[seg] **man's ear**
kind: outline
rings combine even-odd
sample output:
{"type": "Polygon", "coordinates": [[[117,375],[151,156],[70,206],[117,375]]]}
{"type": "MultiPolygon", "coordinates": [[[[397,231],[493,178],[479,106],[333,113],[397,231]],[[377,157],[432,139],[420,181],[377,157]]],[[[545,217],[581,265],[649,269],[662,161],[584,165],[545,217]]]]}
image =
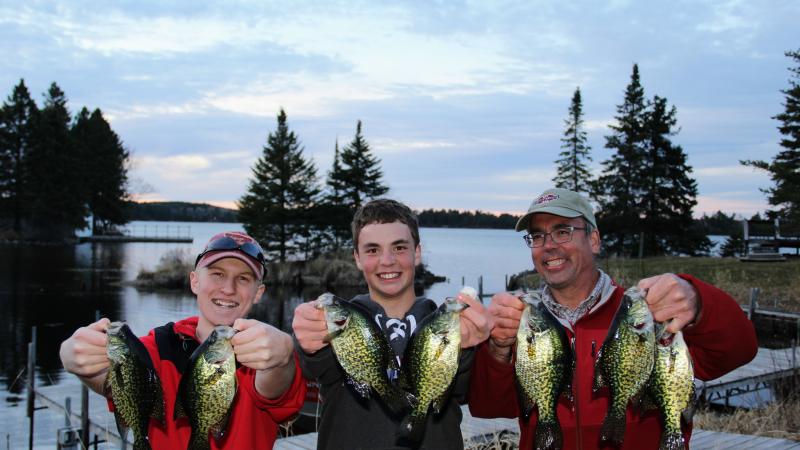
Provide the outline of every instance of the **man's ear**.
{"type": "Polygon", "coordinates": [[[415,267],[420,265],[421,263],[421,244],[417,244],[416,248],[415,249],[415,254],[414,265],[415,267]]]}
{"type": "Polygon", "coordinates": [[[254,299],[253,304],[255,304],[259,303],[263,296],[265,289],[265,284],[261,283],[258,288],[254,299]]]}
{"type": "Polygon", "coordinates": [[[596,255],[600,255],[601,241],[599,232],[597,229],[593,229],[590,235],[590,242],[592,253],[596,255]]]}
{"type": "Polygon", "coordinates": [[[363,270],[362,263],[361,265],[358,252],[355,248],[353,251],[353,255],[356,265],[359,270],[363,270]]]}
{"type": "Polygon", "coordinates": [[[192,291],[194,294],[198,294],[199,278],[199,274],[195,271],[191,271],[189,275],[190,281],[190,287],[192,291]]]}

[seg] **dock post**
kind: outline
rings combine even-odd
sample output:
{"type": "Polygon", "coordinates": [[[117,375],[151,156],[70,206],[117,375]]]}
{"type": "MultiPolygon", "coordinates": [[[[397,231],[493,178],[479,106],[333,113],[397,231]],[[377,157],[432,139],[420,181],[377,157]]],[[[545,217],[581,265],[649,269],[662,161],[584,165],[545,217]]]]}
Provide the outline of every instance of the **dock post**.
{"type": "Polygon", "coordinates": [[[481,302],[482,302],[484,292],[483,289],[483,277],[481,274],[478,279],[478,286],[479,284],[478,291],[478,297],[481,302]]]}
{"type": "Polygon", "coordinates": [[[36,351],[36,345],[37,327],[32,325],[31,330],[31,340],[28,344],[27,391],[27,415],[29,418],[29,450],[33,450],[34,432],[34,415],[35,409],[34,405],[35,397],[35,391],[34,387],[35,379],[36,351]]]}
{"type": "Polygon", "coordinates": [[[760,292],[760,288],[755,287],[750,289],[750,301],[748,313],[748,317],[752,322],[755,311],[758,297],[760,292]]]}
{"type": "Polygon", "coordinates": [[[461,278],[461,286],[463,287],[465,284],[465,278],[463,275],[461,278]]]}
{"type": "Polygon", "coordinates": [[[505,276],[505,289],[508,290],[509,286],[508,275],[507,273],[505,276]]]}

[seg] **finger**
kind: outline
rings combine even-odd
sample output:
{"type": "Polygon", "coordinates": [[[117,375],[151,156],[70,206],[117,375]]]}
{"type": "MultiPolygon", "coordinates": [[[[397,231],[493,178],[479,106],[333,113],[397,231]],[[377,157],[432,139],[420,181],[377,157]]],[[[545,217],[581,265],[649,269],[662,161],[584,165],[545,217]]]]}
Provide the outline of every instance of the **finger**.
{"type": "Polygon", "coordinates": [[[520,321],[512,318],[498,317],[494,317],[494,328],[497,328],[513,330],[518,330],[520,321]]]}
{"type": "Polygon", "coordinates": [[[690,321],[683,317],[674,317],[672,321],[665,327],[665,330],[670,333],[676,333],[684,328],[690,321]]]}
{"type": "Polygon", "coordinates": [[[657,281],[659,277],[660,276],[652,276],[654,277],[650,277],[640,280],[637,285],[640,289],[645,290],[649,290],[657,281]]]}
{"type": "Polygon", "coordinates": [[[320,309],[316,307],[316,301],[301,304],[296,307],[295,312],[295,317],[301,317],[307,320],[314,321],[325,321],[324,310],[320,309]]]}
{"type": "Polygon", "coordinates": [[[88,328],[93,330],[95,331],[106,332],[111,322],[109,319],[104,317],[93,323],[88,326],[88,328]]]}

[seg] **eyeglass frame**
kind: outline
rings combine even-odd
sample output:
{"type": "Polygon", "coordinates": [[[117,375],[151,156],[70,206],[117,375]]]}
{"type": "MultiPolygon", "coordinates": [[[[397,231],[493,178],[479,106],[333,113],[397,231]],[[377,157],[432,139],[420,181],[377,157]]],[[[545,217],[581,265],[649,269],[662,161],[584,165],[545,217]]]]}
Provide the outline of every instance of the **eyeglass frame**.
{"type": "Polygon", "coordinates": [[[266,275],[266,259],[263,248],[256,241],[248,241],[240,244],[233,238],[229,236],[224,236],[208,243],[205,248],[197,257],[195,263],[195,269],[202,258],[207,254],[211,252],[237,250],[257,261],[261,265],[264,270],[264,274],[266,275]],[[216,247],[224,241],[226,243],[232,243],[233,245],[229,245],[226,247],[216,247]]]}
{"type": "Polygon", "coordinates": [[[572,241],[574,231],[579,230],[585,230],[589,228],[585,227],[579,227],[572,225],[560,226],[548,232],[539,232],[529,233],[523,236],[522,237],[526,244],[530,248],[539,248],[545,246],[546,241],[548,235],[554,244],[564,244],[572,241]],[[567,230],[569,233],[565,240],[561,241],[557,240],[552,233],[558,232],[562,232],[567,230]],[[534,245],[534,241],[533,234],[542,235],[542,241],[540,245],[534,245]]]}

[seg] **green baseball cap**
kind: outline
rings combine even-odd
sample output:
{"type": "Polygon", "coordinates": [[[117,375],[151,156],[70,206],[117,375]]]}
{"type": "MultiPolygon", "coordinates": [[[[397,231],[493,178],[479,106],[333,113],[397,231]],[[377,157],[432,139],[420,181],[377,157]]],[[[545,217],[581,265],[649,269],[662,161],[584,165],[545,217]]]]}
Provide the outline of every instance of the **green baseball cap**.
{"type": "Polygon", "coordinates": [[[545,191],[532,202],[526,214],[522,216],[516,224],[515,231],[521,231],[526,230],[530,222],[531,215],[539,213],[547,213],[567,218],[583,217],[595,228],[597,228],[595,217],[593,213],[592,208],[588,201],[578,193],[570,190],[559,188],[553,188],[545,191]]]}

